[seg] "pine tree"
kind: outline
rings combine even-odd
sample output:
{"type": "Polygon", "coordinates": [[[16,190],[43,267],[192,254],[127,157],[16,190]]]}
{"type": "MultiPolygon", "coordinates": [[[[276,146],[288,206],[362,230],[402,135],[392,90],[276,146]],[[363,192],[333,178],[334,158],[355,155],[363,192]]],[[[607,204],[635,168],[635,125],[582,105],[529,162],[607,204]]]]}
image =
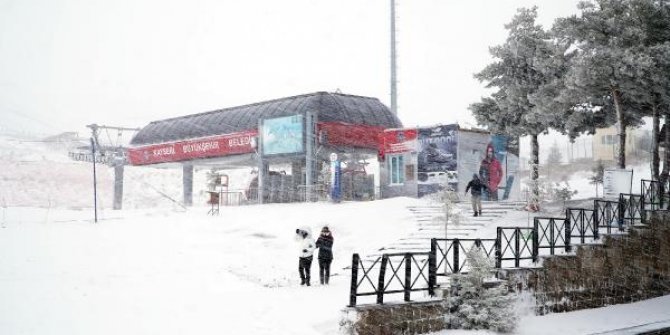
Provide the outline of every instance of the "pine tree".
{"type": "Polygon", "coordinates": [[[514,307],[517,297],[507,292],[506,288],[502,285],[486,288],[487,280],[492,278],[494,271],[493,263],[485,254],[481,248],[474,247],[467,252],[467,260],[470,267],[468,274],[456,275],[452,282],[456,284],[455,294],[447,299],[448,308],[450,312],[446,317],[446,321],[452,328],[473,329],[488,329],[500,332],[511,332],[515,329],[519,319],[514,307]]]}
{"type": "Polygon", "coordinates": [[[537,6],[530,9],[519,9],[511,22],[505,26],[509,34],[504,44],[490,48],[490,53],[497,60],[475,75],[478,80],[487,82],[486,87],[497,89],[490,97],[482,98],[481,102],[471,104],[469,108],[479,124],[487,126],[491,132],[513,136],[530,136],[531,152],[530,163],[531,167],[532,195],[530,207],[538,210],[539,194],[539,187],[537,183],[539,176],[539,147],[538,136],[552,128],[563,129],[568,108],[561,106],[562,102],[555,98],[562,89],[563,82],[561,78],[567,70],[566,46],[553,41],[549,33],[535,23],[537,16],[537,6]]]}
{"type": "Polygon", "coordinates": [[[579,6],[581,14],[557,20],[553,29],[558,39],[569,41],[577,52],[565,77],[565,88],[561,93],[561,100],[576,101],[598,108],[608,116],[603,122],[617,125],[619,143],[618,164],[619,168],[625,168],[625,149],[626,127],[639,125],[644,115],[640,110],[647,92],[644,81],[649,77],[648,72],[653,69],[651,58],[646,55],[644,44],[649,38],[649,32],[636,9],[637,4],[647,0],[596,0],[592,2],[581,2],[579,6]]]}

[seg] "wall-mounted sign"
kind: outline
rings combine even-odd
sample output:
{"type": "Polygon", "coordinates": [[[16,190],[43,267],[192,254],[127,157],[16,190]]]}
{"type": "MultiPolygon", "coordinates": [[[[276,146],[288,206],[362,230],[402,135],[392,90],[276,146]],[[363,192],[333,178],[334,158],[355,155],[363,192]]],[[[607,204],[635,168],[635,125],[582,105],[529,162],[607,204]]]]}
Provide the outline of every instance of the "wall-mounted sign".
{"type": "Polygon", "coordinates": [[[216,136],[205,137],[193,140],[173,142],[150,145],[128,149],[128,156],[129,160],[132,165],[141,165],[181,161],[193,159],[206,158],[253,152],[252,141],[257,134],[256,129],[247,131],[216,136]]]}
{"type": "Polygon", "coordinates": [[[262,149],[263,155],[291,154],[304,152],[304,117],[300,115],[289,116],[263,120],[262,125],[262,149]]]}

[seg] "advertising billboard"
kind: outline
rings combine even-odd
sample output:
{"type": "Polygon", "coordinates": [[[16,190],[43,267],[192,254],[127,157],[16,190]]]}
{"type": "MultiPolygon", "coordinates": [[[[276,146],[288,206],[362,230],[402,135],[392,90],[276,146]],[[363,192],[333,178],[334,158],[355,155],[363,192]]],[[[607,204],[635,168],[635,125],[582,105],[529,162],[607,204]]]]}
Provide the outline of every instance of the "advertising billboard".
{"type": "Polygon", "coordinates": [[[437,192],[443,188],[448,187],[455,190],[457,188],[458,178],[457,164],[458,158],[458,125],[444,125],[427,128],[419,128],[417,137],[418,143],[418,196],[420,197],[437,192]]]}
{"type": "Polygon", "coordinates": [[[482,195],[482,200],[488,200],[495,201],[500,200],[517,199],[520,187],[518,175],[519,159],[519,151],[518,140],[501,135],[491,135],[485,132],[467,131],[461,131],[459,145],[460,156],[458,171],[463,178],[459,183],[459,191],[463,191],[468,181],[472,179],[475,174],[483,181],[487,188],[482,195]]]}
{"type": "Polygon", "coordinates": [[[300,153],[304,152],[304,119],[303,115],[293,115],[288,116],[262,120],[262,149],[263,155],[272,155],[300,153]]]}

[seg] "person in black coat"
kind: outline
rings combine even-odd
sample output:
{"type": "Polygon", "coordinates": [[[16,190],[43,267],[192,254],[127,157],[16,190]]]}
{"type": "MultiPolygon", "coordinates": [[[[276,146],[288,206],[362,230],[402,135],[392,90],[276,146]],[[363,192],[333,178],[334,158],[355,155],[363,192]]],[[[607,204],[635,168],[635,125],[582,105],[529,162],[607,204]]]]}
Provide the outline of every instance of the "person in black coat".
{"type": "Polygon", "coordinates": [[[474,216],[481,216],[482,212],[481,197],[483,190],[487,190],[488,188],[481,180],[477,174],[473,174],[473,178],[467,185],[465,191],[465,195],[471,188],[471,193],[472,199],[471,197],[472,207],[474,212],[474,216]]]}
{"type": "Polygon", "coordinates": [[[318,255],[319,266],[320,282],[323,286],[323,284],[329,284],[330,268],[333,258],[333,254],[332,250],[334,239],[328,227],[326,226],[322,228],[321,233],[319,237],[316,242],[316,246],[319,250],[318,255]]]}

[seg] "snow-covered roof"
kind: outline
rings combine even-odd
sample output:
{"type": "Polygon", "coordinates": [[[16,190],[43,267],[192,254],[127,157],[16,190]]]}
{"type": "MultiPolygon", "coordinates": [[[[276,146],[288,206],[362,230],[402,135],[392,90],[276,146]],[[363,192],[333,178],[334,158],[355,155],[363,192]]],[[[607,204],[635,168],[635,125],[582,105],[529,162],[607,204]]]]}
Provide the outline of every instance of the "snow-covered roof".
{"type": "Polygon", "coordinates": [[[383,104],[376,98],[325,92],[318,92],[309,94],[288,97],[235,107],[155,121],[142,128],[131,141],[131,145],[136,146],[232,133],[257,128],[259,119],[271,118],[298,114],[308,111],[317,111],[319,122],[340,122],[357,125],[377,126],[387,128],[403,127],[401,121],[383,104]]]}

